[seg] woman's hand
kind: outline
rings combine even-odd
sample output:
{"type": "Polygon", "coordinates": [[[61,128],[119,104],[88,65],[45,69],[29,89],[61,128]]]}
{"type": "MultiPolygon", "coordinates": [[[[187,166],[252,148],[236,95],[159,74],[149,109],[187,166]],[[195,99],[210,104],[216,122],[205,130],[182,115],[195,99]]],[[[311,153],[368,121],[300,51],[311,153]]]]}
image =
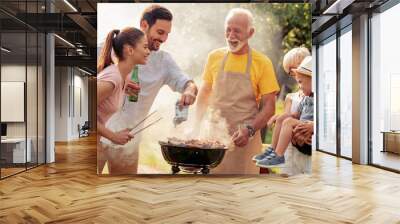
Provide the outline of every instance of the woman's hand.
{"type": "Polygon", "coordinates": [[[139,84],[130,80],[125,84],[125,94],[129,96],[134,96],[138,95],[140,91],[140,87],[139,84]]]}
{"type": "Polygon", "coordinates": [[[115,132],[110,140],[115,144],[120,145],[124,145],[130,141],[134,136],[129,133],[131,131],[128,129],[123,129],[123,130],[116,132],[115,132]]]}

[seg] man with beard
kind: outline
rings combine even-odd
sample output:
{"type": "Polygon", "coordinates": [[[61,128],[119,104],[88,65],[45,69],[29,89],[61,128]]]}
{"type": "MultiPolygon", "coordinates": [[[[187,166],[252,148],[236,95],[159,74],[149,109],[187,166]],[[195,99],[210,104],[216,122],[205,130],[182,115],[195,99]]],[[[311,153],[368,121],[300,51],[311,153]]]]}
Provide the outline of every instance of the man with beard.
{"type": "MultiPolygon", "coordinates": [[[[120,130],[122,128],[131,127],[135,125],[134,121],[140,121],[147,115],[160,89],[165,85],[169,86],[173,91],[182,93],[180,100],[180,105],[185,106],[192,105],[195,101],[197,93],[197,88],[195,84],[178,66],[169,53],[159,50],[161,44],[166,41],[171,30],[173,16],[171,12],[165,7],[157,5],[152,5],[144,10],[140,22],[140,28],[146,35],[149,48],[151,52],[146,65],[138,65],[138,73],[140,89],[137,102],[131,102],[128,97],[125,99],[124,104],[120,112],[113,116],[107,124],[110,129],[120,130]]],[[[137,173],[140,137],[140,133],[133,140],[123,147],[123,156],[113,155],[113,159],[117,158],[125,161],[119,161],[120,167],[109,171],[111,174],[130,173],[128,174],[137,173]]],[[[99,170],[101,170],[104,164],[100,164],[99,170]]],[[[115,154],[118,154],[117,149],[115,154]]]]}
{"type": "Polygon", "coordinates": [[[273,65],[268,57],[250,47],[248,42],[255,32],[253,25],[253,18],[250,11],[243,9],[232,9],[228,14],[225,21],[225,36],[228,48],[223,48],[217,49],[209,53],[206,65],[203,74],[203,83],[198,96],[196,116],[197,122],[200,122],[208,106],[215,110],[219,110],[222,117],[226,119],[228,125],[229,133],[232,137],[232,141],[234,145],[232,150],[227,151],[223,160],[216,168],[211,171],[215,174],[255,174],[259,173],[259,169],[252,162],[252,157],[262,151],[262,143],[260,133],[260,129],[266,126],[267,122],[274,113],[275,109],[275,97],[279,87],[275,75],[273,65]]]}

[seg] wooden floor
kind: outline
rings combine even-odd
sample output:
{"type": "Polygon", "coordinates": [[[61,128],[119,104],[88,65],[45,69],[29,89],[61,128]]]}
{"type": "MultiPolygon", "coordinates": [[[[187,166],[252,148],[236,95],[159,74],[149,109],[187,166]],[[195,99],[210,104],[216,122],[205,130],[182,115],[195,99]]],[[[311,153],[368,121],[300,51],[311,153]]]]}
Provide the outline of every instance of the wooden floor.
{"type": "Polygon", "coordinates": [[[1,176],[2,178],[18,173],[26,170],[25,167],[23,168],[1,168],[1,176]]]}
{"type": "Polygon", "coordinates": [[[11,167],[1,168],[0,173],[1,171],[1,178],[5,178],[9,176],[14,175],[18,173],[22,172],[28,169],[32,169],[38,166],[36,165],[38,164],[27,164],[27,166],[26,168],[24,164],[20,165],[17,166],[19,167],[11,167]]]}
{"type": "Polygon", "coordinates": [[[386,167],[392,168],[393,169],[400,170],[400,155],[398,154],[393,153],[389,152],[385,152],[375,151],[373,155],[373,163],[379,165],[386,167]]]}
{"type": "Polygon", "coordinates": [[[57,145],[56,163],[40,167],[0,181],[0,223],[173,223],[332,223],[400,223],[400,175],[368,166],[352,165],[350,161],[340,159],[321,153],[313,154],[313,174],[309,176],[304,175],[286,178],[275,176],[242,177],[168,176],[143,176],[97,177],[96,172],[96,150],[94,138],[85,138],[79,142],[57,145]]]}

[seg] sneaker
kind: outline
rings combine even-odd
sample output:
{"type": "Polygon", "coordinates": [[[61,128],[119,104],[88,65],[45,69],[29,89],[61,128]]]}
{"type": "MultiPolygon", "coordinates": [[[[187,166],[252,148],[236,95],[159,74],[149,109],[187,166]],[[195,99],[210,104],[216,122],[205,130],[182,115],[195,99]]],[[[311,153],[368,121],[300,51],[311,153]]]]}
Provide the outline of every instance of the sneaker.
{"type": "Polygon", "coordinates": [[[267,157],[265,156],[267,156],[274,152],[274,149],[272,147],[268,147],[263,153],[256,155],[251,159],[256,162],[261,160],[265,158],[267,157]]]}
{"type": "Polygon", "coordinates": [[[263,167],[263,168],[280,167],[284,165],[285,164],[285,160],[284,156],[277,156],[275,153],[275,156],[272,156],[264,158],[263,160],[257,161],[256,166],[263,167]]]}
{"type": "Polygon", "coordinates": [[[277,155],[275,151],[272,151],[272,152],[265,156],[262,160],[265,159],[269,158],[270,159],[274,157],[277,157],[277,155]]]}

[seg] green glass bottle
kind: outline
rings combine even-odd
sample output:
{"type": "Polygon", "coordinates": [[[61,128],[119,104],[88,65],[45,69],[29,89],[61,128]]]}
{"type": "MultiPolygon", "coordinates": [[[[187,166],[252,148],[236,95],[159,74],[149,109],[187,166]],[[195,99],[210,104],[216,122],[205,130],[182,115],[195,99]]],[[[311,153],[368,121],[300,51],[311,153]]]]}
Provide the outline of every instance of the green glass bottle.
{"type": "MultiPolygon", "coordinates": [[[[132,71],[131,80],[136,83],[139,84],[138,70],[138,66],[135,66],[134,70],[132,71]]],[[[132,102],[137,102],[138,100],[138,94],[135,95],[127,97],[129,101],[132,102]]]]}

